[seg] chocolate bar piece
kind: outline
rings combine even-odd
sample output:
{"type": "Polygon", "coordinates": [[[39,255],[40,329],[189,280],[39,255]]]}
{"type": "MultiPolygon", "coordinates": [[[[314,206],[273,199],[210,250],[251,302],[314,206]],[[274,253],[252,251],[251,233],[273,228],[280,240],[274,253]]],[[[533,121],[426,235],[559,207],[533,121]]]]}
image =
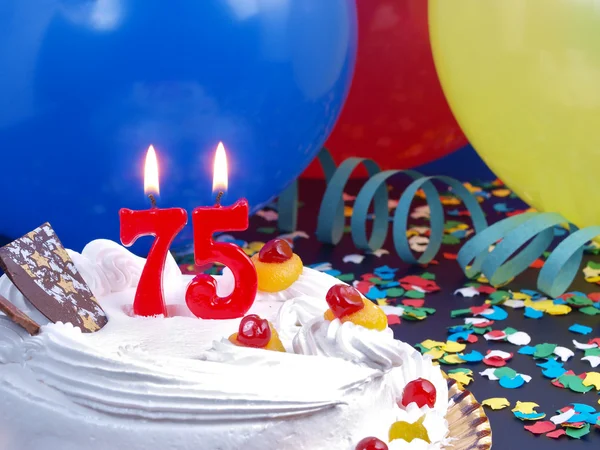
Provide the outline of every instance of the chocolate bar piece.
{"type": "Polygon", "coordinates": [[[89,287],[82,277],[49,223],[46,223],[31,232],[0,249],[0,266],[18,289],[34,306],[52,322],[70,323],[79,328],[84,332],[94,332],[102,328],[107,322],[106,314],[97,302],[89,287]]]}
{"type": "Polygon", "coordinates": [[[19,309],[15,307],[12,303],[2,296],[0,296],[0,311],[4,313],[7,317],[17,324],[24,328],[27,332],[33,336],[38,334],[40,330],[40,326],[33,320],[19,309]]]}

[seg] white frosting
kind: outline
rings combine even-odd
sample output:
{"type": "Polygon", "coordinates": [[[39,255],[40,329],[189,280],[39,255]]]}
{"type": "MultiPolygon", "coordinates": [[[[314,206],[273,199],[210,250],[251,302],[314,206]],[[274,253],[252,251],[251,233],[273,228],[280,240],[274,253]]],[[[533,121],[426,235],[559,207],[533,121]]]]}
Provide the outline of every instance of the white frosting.
{"type": "MultiPolygon", "coordinates": [[[[48,324],[4,276],[0,280],[0,293],[43,325],[40,335],[33,337],[2,315],[0,320],[0,449],[38,450],[51,448],[82,449],[127,448],[131,450],[145,450],[151,446],[181,450],[202,448],[221,449],[269,449],[327,448],[333,450],[352,450],[362,437],[373,435],[385,438],[392,422],[426,415],[425,425],[435,443],[427,449],[438,448],[448,430],[445,421],[447,389],[439,368],[406,344],[394,340],[390,329],[382,332],[323,319],[325,292],[338,280],[308,268],[288,290],[275,294],[259,293],[251,311],[273,321],[287,350],[302,354],[274,352],[234,346],[225,338],[237,330],[239,320],[201,320],[192,316],[185,304],[184,291],[191,278],[183,275],[170,255],[163,276],[169,317],[136,318],[128,315],[144,261],[112,241],[100,240],[89,243],[81,253],[69,253],[110,319],[101,331],[86,335],[69,324],[48,324]],[[405,383],[419,376],[427,377],[438,388],[438,401],[433,410],[400,409],[395,402],[405,383]]],[[[233,288],[233,276],[227,271],[216,280],[222,296],[233,288]]],[[[420,449],[417,443],[402,448],[420,449]]]]}
{"type": "Polygon", "coordinates": [[[350,322],[341,323],[339,319],[331,321],[326,320],[321,316],[313,319],[300,329],[293,341],[293,349],[295,353],[299,354],[341,358],[359,364],[385,371],[389,371],[394,367],[400,366],[407,356],[406,350],[400,341],[394,340],[392,330],[388,328],[382,331],[368,329],[350,322]]]}
{"type": "Polygon", "coordinates": [[[287,351],[293,351],[293,347],[292,342],[294,338],[300,331],[307,324],[316,317],[323,317],[323,315],[328,308],[326,301],[322,298],[318,298],[306,296],[300,296],[289,300],[283,303],[280,309],[275,322],[275,326],[278,331],[281,340],[287,351]]]}
{"type": "MultiPolygon", "coordinates": [[[[6,275],[2,275],[0,278],[0,294],[9,300],[19,309],[24,313],[41,325],[48,323],[48,319],[31,304],[12,283],[6,275]]],[[[3,315],[0,311],[0,317],[3,315]]],[[[1,340],[1,334],[0,336],[0,342],[1,340]]]]}

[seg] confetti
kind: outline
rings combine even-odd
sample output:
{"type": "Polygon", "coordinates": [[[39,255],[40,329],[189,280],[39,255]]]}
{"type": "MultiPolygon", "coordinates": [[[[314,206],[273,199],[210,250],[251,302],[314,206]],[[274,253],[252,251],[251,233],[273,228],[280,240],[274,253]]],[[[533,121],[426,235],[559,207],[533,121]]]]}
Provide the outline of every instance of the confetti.
{"type": "Polygon", "coordinates": [[[584,393],[589,391],[593,388],[590,386],[586,386],[583,384],[583,380],[579,377],[575,375],[567,375],[568,372],[559,377],[558,380],[564,387],[578,393],[584,393]]]}
{"type": "Polygon", "coordinates": [[[479,362],[483,361],[484,357],[481,353],[475,350],[472,351],[466,354],[461,354],[459,355],[461,359],[462,359],[466,362],[479,362]]]}
{"type": "Polygon", "coordinates": [[[503,305],[514,309],[520,309],[525,307],[525,302],[522,300],[508,299],[503,302],[503,305]]]}
{"type": "Polygon", "coordinates": [[[511,334],[506,337],[507,341],[515,345],[522,346],[528,345],[531,341],[531,339],[530,335],[524,332],[519,331],[511,334]]]}
{"type": "Polygon", "coordinates": [[[482,377],[486,377],[490,380],[492,381],[496,381],[500,379],[496,376],[495,375],[495,370],[492,368],[488,369],[487,369],[482,372],[479,372],[479,373],[482,377]]]}
{"type": "Polygon", "coordinates": [[[423,299],[402,299],[402,304],[413,307],[414,308],[420,308],[424,306],[425,300],[423,299]]]}
{"type": "MultiPolygon", "coordinates": [[[[406,291],[402,288],[394,287],[387,289],[385,293],[387,297],[398,297],[402,296],[405,292],[406,291]]],[[[425,302],[422,302],[421,306],[425,302]]]]}
{"type": "Polygon", "coordinates": [[[533,319],[539,319],[544,316],[542,311],[540,311],[536,310],[530,307],[526,307],[525,310],[525,314],[524,312],[525,317],[533,319]]]}
{"type": "Polygon", "coordinates": [[[535,347],[527,346],[525,346],[518,350],[519,355],[520,354],[529,355],[534,355],[536,350],[535,347]]]}
{"type": "Polygon", "coordinates": [[[533,355],[535,359],[543,358],[547,358],[551,356],[554,352],[557,346],[556,344],[544,343],[543,344],[539,344],[535,346],[535,351],[533,355]]]}
{"type": "Polygon", "coordinates": [[[466,347],[466,345],[455,341],[447,341],[442,348],[444,350],[447,352],[452,353],[459,353],[463,351],[466,347]]]}
{"type": "Polygon", "coordinates": [[[569,331],[573,332],[574,333],[585,335],[589,334],[592,332],[592,328],[590,327],[578,324],[575,324],[570,327],[569,326],[569,331]]]}
{"type": "Polygon", "coordinates": [[[589,405],[580,403],[571,403],[570,406],[572,406],[575,411],[579,413],[595,413],[595,408],[589,405]]]}
{"type": "Polygon", "coordinates": [[[399,316],[397,315],[393,315],[387,315],[388,323],[388,325],[397,325],[401,324],[401,321],[399,316]]]}
{"type": "Polygon", "coordinates": [[[550,419],[554,424],[558,425],[568,421],[569,419],[573,417],[576,413],[575,409],[570,409],[562,413],[552,417],[550,419]]]}
{"type": "Polygon", "coordinates": [[[600,366],[600,356],[586,356],[588,357],[580,358],[584,361],[588,361],[593,369],[597,367],[600,366]]]}
{"type": "Polygon", "coordinates": [[[562,429],[558,429],[556,430],[546,434],[546,438],[547,437],[554,439],[557,439],[562,436],[566,435],[566,430],[562,429]]]}
{"type": "Polygon", "coordinates": [[[413,236],[409,238],[409,243],[410,247],[414,252],[418,253],[422,253],[426,251],[428,247],[429,243],[429,238],[424,236],[413,236]]]}
{"type": "Polygon", "coordinates": [[[485,406],[489,407],[493,410],[499,410],[507,408],[505,407],[510,407],[510,402],[505,398],[501,398],[495,397],[497,398],[489,398],[482,401],[482,406],[485,406]]]}
{"type": "Polygon", "coordinates": [[[531,421],[535,421],[543,419],[546,415],[543,413],[528,413],[514,412],[514,416],[518,418],[523,421],[527,420],[531,421]]]}
{"type": "Polygon", "coordinates": [[[456,290],[453,295],[458,295],[464,297],[470,298],[472,297],[479,296],[480,292],[476,289],[473,287],[464,287],[466,288],[461,288],[456,290]]]}
{"type": "Polygon", "coordinates": [[[515,389],[520,387],[524,385],[525,384],[525,380],[524,379],[521,375],[517,375],[517,376],[513,378],[503,377],[500,378],[499,383],[502,387],[510,389],[515,389]]]}
{"type": "MultiPolygon", "coordinates": [[[[600,370],[592,367],[600,367],[600,337],[588,339],[597,328],[587,318],[600,315],[600,292],[591,293],[572,291],[557,298],[549,298],[534,289],[513,290],[513,284],[503,288],[492,287],[483,274],[457,287],[449,277],[440,277],[440,286],[436,282],[436,271],[456,264],[457,254],[465,240],[474,233],[469,213],[455,195],[443,193],[441,202],[451,206],[444,226],[443,241],[447,246],[440,252],[440,262],[434,261],[415,270],[393,266],[397,258],[387,257],[391,252],[385,249],[362,254],[353,246],[344,247],[349,251],[332,253],[328,260],[309,266],[351,284],[365,296],[383,309],[390,325],[415,326],[435,312],[429,294],[443,289],[443,294],[432,300],[450,300],[453,307],[450,316],[459,319],[447,329],[446,339],[442,339],[439,328],[429,328],[429,336],[440,340],[428,339],[416,345],[420,352],[445,367],[447,375],[463,385],[472,384],[475,377],[485,378],[505,389],[526,389],[525,383],[534,383],[536,393],[550,397],[556,395],[579,396],[594,405],[573,404],[556,411],[547,411],[550,418],[532,408],[512,412],[518,419],[529,422],[523,424],[529,433],[555,439],[570,434],[574,440],[589,433],[598,420],[596,396],[600,391],[600,370]],[[573,345],[561,346],[567,333],[576,333],[583,342],[573,341],[573,345]],[[525,359],[528,364],[534,363],[537,369],[533,378],[514,369],[525,370],[525,359]],[[580,312],[579,319],[564,323],[553,317],[580,312]],[[551,336],[556,327],[556,343],[543,343],[543,336],[551,336]],[[515,368],[511,367],[513,355],[508,349],[531,358],[517,357],[515,368]],[[570,364],[580,369],[577,374],[564,367],[570,364]],[[468,344],[479,342],[483,345],[477,351],[468,344]],[[566,391],[558,394],[550,384],[566,391]],[[370,273],[361,273],[362,264],[370,273]],[[543,328],[551,332],[546,334],[537,331],[543,328]],[[474,369],[473,365],[481,362],[485,364],[474,369]],[[347,264],[340,267],[333,267],[339,263],[347,264]]],[[[485,213],[493,212],[492,221],[529,211],[500,180],[489,183],[464,185],[482,202],[489,201],[485,213]]],[[[278,213],[268,206],[257,213],[256,221],[267,226],[257,229],[259,238],[233,233],[225,238],[240,244],[247,255],[254,255],[264,244],[260,237],[279,234],[276,227],[271,227],[278,219],[278,213]]],[[[421,253],[426,249],[431,237],[430,219],[431,211],[427,205],[418,205],[410,211],[411,217],[419,219],[408,226],[406,237],[412,250],[421,253]]],[[[600,285],[600,260],[587,261],[578,276],[590,282],[589,287],[600,285]]],[[[495,397],[484,400],[481,404],[490,410],[511,408],[508,398],[495,397]]],[[[292,244],[297,237],[314,240],[313,234],[298,232],[282,236],[292,244]]],[[[538,271],[549,256],[547,252],[529,264],[538,271]]],[[[353,210],[354,196],[344,192],[347,213],[353,210]]],[[[590,243],[585,248],[586,253],[600,254],[600,246],[590,243]]],[[[193,255],[184,262],[192,274],[199,269],[193,266],[193,255]]],[[[568,235],[564,227],[553,227],[555,235],[568,235]]],[[[396,199],[388,201],[388,209],[395,209],[398,203],[396,199]]],[[[418,191],[416,202],[424,201],[424,191],[418,191]]],[[[351,233],[350,227],[345,225],[344,232],[351,233]]],[[[312,253],[298,249],[303,256],[312,253]]],[[[488,394],[498,387],[490,385],[488,394]]],[[[525,406],[532,402],[516,402],[525,406]]],[[[397,187],[389,187],[396,194],[397,187]]]]}
{"type": "Polygon", "coordinates": [[[486,365],[494,367],[501,367],[505,365],[506,365],[506,360],[500,357],[494,356],[490,357],[485,357],[483,361],[486,365]]]}
{"type": "Polygon", "coordinates": [[[525,402],[517,401],[516,405],[515,406],[512,410],[512,412],[519,412],[524,414],[528,414],[535,413],[535,408],[539,407],[540,406],[536,403],[532,402],[525,402]]]}
{"type": "Polygon", "coordinates": [[[512,378],[516,377],[518,374],[514,369],[505,366],[497,369],[494,371],[494,375],[499,378],[505,377],[512,378]]]}
{"type": "Polygon", "coordinates": [[[487,340],[503,340],[507,337],[505,332],[500,330],[496,330],[488,332],[483,337],[487,340]]]}
{"type": "Polygon", "coordinates": [[[494,312],[490,313],[485,312],[481,314],[483,316],[490,320],[492,320],[499,321],[504,320],[508,317],[508,313],[503,309],[497,306],[493,306],[493,311],[494,312]]]}
{"type": "MultiPolygon", "coordinates": [[[[600,390],[600,373],[596,372],[588,372],[587,374],[586,372],[586,377],[583,381],[583,385],[587,387],[591,386],[595,387],[596,390],[600,390]]],[[[464,359],[464,356],[461,357],[464,359]]]]}
{"type": "Polygon", "coordinates": [[[568,436],[575,439],[579,439],[584,436],[590,433],[590,424],[586,424],[581,428],[567,428],[566,431],[567,436],[568,436]]]}
{"type": "Polygon", "coordinates": [[[580,307],[579,312],[590,316],[594,316],[600,314],[600,309],[597,308],[592,306],[588,306],[588,307],[581,308],[580,307]]]}
{"type": "Polygon", "coordinates": [[[472,376],[473,372],[468,369],[454,369],[449,371],[448,372],[448,377],[453,379],[457,381],[465,386],[469,385],[473,380],[472,376]]]}
{"type": "Polygon", "coordinates": [[[568,348],[564,347],[557,346],[554,350],[554,354],[559,357],[561,361],[565,362],[570,358],[574,356],[574,352],[568,348]]]}
{"type": "Polygon", "coordinates": [[[487,352],[486,358],[489,357],[497,357],[502,359],[507,360],[511,359],[513,357],[513,353],[509,353],[504,351],[498,350],[491,350],[487,352]]]}
{"type": "Polygon", "coordinates": [[[458,355],[454,354],[449,354],[451,355],[446,355],[445,357],[440,359],[440,363],[441,362],[445,364],[460,364],[464,362],[458,355]]]}
{"type": "Polygon", "coordinates": [[[389,253],[389,251],[385,249],[379,249],[374,251],[370,254],[372,254],[377,257],[381,258],[382,256],[390,254],[389,253]]]}
{"type": "Polygon", "coordinates": [[[577,349],[584,350],[593,348],[597,348],[598,346],[597,344],[593,344],[587,343],[588,344],[581,343],[575,340],[572,340],[573,343],[577,349]]]}
{"type": "Polygon", "coordinates": [[[356,254],[351,254],[343,257],[343,261],[344,263],[348,263],[361,264],[363,261],[365,257],[364,255],[356,254]]]}
{"type": "Polygon", "coordinates": [[[550,421],[540,421],[530,425],[526,425],[524,428],[532,433],[537,435],[542,434],[556,430],[556,425],[550,421]]]}

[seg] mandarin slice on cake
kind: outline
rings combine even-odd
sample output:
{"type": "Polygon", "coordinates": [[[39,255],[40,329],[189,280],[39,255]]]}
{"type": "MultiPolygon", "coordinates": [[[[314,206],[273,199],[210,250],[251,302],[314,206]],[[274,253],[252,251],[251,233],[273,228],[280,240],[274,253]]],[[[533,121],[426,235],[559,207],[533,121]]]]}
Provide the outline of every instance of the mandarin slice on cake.
{"type": "Polygon", "coordinates": [[[289,288],[299,277],[303,270],[303,265],[301,260],[298,255],[294,254],[291,247],[287,241],[283,239],[273,239],[265,244],[258,253],[251,258],[256,268],[258,279],[258,290],[265,292],[278,292],[289,288]]]}
{"type": "Polygon", "coordinates": [[[366,328],[373,329],[381,331],[387,328],[388,324],[386,315],[381,308],[362,296],[354,287],[344,284],[338,284],[331,287],[327,293],[326,300],[330,308],[324,313],[324,318],[331,321],[337,318],[343,323],[348,321],[366,328]]]}
{"type": "Polygon", "coordinates": [[[390,442],[397,439],[401,439],[409,443],[416,439],[421,439],[427,443],[431,443],[427,430],[423,424],[425,416],[421,416],[416,422],[412,423],[401,421],[397,421],[391,425],[389,433],[389,440],[390,442]]]}
{"type": "Polygon", "coordinates": [[[281,341],[277,332],[267,319],[261,319],[258,315],[252,314],[244,317],[241,321],[239,327],[238,332],[233,334],[229,337],[229,341],[238,346],[267,349],[268,350],[285,352],[285,349],[281,341]]]}

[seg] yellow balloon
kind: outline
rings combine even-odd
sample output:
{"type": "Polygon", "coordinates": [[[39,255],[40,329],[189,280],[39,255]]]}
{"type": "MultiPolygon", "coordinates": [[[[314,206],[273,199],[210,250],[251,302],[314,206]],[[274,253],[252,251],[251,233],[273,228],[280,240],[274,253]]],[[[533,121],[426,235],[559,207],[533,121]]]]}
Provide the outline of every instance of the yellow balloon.
{"type": "Polygon", "coordinates": [[[559,213],[580,227],[600,224],[600,178],[597,173],[600,163],[600,0],[430,0],[429,13],[430,33],[436,66],[445,92],[456,118],[478,153],[496,174],[526,201],[539,210],[559,213]]]}

